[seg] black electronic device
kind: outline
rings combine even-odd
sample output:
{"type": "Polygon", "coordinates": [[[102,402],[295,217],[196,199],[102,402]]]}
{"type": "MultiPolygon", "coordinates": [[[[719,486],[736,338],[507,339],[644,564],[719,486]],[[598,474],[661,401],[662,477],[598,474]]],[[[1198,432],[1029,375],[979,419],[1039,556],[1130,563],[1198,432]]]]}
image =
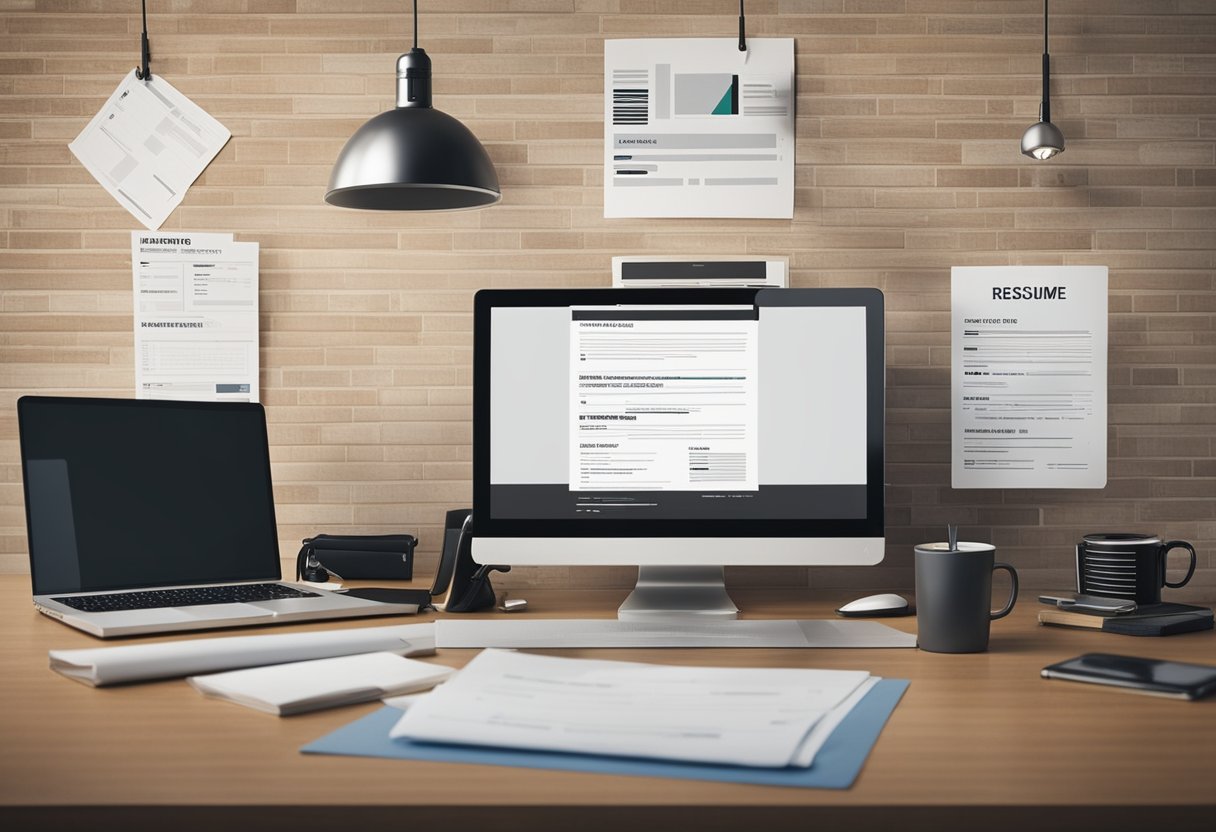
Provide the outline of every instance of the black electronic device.
{"type": "Polygon", "coordinates": [[[473,560],[471,549],[473,533],[472,509],[456,509],[448,512],[446,516],[443,548],[439,565],[431,591],[432,598],[444,597],[434,603],[437,608],[454,613],[471,612],[494,607],[496,598],[490,580],[490,573],[494,571],[509,572],[511,567],[496,565],[480,565],[473,560]]]}
{"type": "Polygon", "coordinates": [[[413,561],[417,538],[408,534],[368,535],[337,535],[320,534],[304,539],[297,560],[296,571],[297,579],[323,583],[333,574],[349,580],[411,580],[413,576],[413,561]]]}
{"type": "MultiPolygon", "coordinates": [[[[296,579],[314,583],[327,583],[331,576],[344,580],[412,580],[414,551],[418,539],[408,534],[372,535],[337,535],[319,534],[303,540],[296,562],[296,579]]],[[[344,595],[380,603],[399,604],[417,604],[420,610],[430,607],[431,594],[424,590],[377,587],[361,587],[335,590],[344,595]]]]}
{"type": "Polygon", "coordinates": [[[1090,653],[1046,667],[1040,673],[1047,679],[1062,679],[1124,688],[1140,693],[1189,700],[1199,699],[1216,693],[1216,667],[1212,666],[1102,653],[1090,653]]]}
{"type": "Polygon", "coordinates": [[[231,626],[418,612],[417,602],[375,603],[318,589],[304,592],[281,583],[282,577],[264,408],[256,403],[74,397],[23,396],[17,408],[34,605],[47,615],[102,638],[231,626]],[[104,609],[88,610],[104,592],[104,609]]]}

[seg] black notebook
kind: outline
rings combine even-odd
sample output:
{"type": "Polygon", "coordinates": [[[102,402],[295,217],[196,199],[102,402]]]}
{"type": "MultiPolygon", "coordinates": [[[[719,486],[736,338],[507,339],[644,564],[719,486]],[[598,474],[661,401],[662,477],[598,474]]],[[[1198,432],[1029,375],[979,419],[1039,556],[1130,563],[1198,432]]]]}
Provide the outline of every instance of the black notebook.
{"type": "Polygon", "coordinates": [[[1214,624],[1213,611],[1208,608],[1183,604],[1161,603],[1153,605],[1142,605],[1133,612],[1114,615],[1082,612],[1053,608],[1039,611],[1039,623],[1045,625],[1087,628],[1135,636],[1161,636],[1213,629],[1214,624]]]}

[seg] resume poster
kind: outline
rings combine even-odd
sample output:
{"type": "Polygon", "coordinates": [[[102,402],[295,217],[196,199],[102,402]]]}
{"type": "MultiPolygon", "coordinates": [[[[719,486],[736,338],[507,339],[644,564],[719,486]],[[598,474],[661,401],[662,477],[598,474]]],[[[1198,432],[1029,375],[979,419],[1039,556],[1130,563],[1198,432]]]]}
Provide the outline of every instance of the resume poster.
{"type": "Polygon", "coordinates": [[[1107,478],[1107,303],[1108,269],[1103,266],[1011,266],[1003,267],[955,267],[952,271],[952,485],[956,488],[1103,488],[1107,478]]]}

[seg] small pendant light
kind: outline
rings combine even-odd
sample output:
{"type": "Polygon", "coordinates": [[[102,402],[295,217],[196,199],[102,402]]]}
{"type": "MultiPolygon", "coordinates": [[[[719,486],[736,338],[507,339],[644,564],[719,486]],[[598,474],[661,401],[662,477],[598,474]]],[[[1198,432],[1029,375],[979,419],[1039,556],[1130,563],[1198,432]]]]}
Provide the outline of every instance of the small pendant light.
{"type": "Polygon", "coordinates": [[[397,59],[396,107],[373,118],[356,131],[341,151],[332,171],[325,202],[347,208],[394,211],[443,211],[484,207],[500,201],[501,193],[494,166],[480,142],[460,121],[432,107],[430,58],[417,44],[417,0],[414,0],[414,48],[397,59]]]}
{"type": "Polygon", "coordinates": [[[1044,51],[1042,57],[1042,70],[1043,84],[1039,122],[1029,127],[1025,132],[1021,141],[1021,153],[1036,160],[1046,160],[1064,151],[1065,141],[1062,132],[1050,121],[1049,83],[1048,24],[1048,0],[1044,0],[1044,51]]]}

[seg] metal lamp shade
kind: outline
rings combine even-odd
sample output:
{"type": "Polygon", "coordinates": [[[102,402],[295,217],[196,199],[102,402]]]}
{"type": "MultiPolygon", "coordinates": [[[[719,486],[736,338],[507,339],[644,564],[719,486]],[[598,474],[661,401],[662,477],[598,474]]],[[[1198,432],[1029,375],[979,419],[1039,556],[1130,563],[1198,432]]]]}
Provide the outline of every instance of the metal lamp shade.
{"type": "Polygon", "coordinates": [[[1021,140],[1021,153],[1035,159],[1042,160],[1050,158],[1063,151],[1065,146],[1065,141],[1062,133],[1051,121],[1041,121],[1027,128],[1021,140]]]}
{"type": "Polygon", "coordinates": [[[439,211],[478,208],[497,203],[502,197],[493,163],[477,138],[458,120],[429,106],[400,106],[373,118],[356,131],[342,150],[333,168],[325,201],[333,205],[354,209],[400,211],[439,211]]]}

